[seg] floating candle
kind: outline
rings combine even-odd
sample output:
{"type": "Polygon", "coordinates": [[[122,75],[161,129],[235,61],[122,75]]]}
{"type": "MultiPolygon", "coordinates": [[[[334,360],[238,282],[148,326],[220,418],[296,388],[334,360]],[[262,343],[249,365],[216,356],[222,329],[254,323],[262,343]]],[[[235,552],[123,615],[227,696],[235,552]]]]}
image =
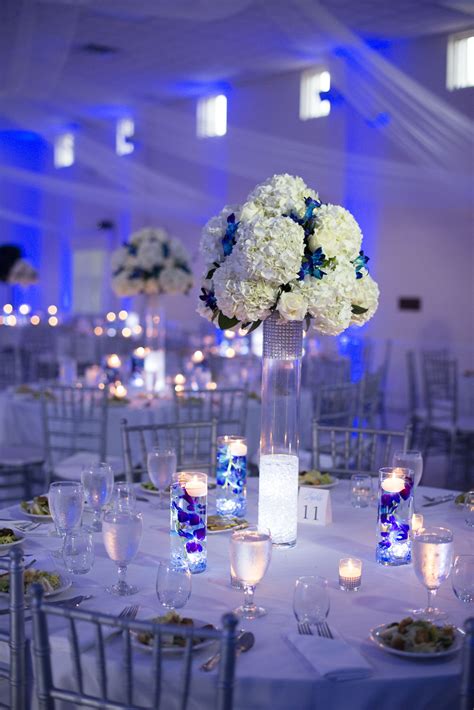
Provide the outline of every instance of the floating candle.
{"type": "Polygon", "coordinates": [[[190,479],[185,481],[185,488],[187,493],[192,497],[201,497],[207,495],[207,476],[205,481],[202,477],[205,474],[199,474],[199,478],[197,475],[192,476],[190,479]]]}
{"type": "Polygon", "coordinates": [[[384,479],[382,483],[382,487],[384,491],[391,493],[399,493],[405,488],[405,483],[402,469],[399,470],[395,468],[392,473],[390,477],[384,479]]]}

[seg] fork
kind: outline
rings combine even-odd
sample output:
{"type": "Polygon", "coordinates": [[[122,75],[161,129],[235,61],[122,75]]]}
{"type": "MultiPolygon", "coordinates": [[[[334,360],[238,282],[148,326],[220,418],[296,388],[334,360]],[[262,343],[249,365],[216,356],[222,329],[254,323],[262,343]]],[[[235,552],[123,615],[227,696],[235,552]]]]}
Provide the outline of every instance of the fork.
{"type": "MultiPolygon", "coordinates": [[[[118,618],[133,620],[135,619],[138,613],[139,607],[138,603],[135,605],[131,605],[125,608],[118,614],[118,618]]],[[[117,629],[107,636],[107,640],[114,637],[118,636],[123,633],[123,629],[117,629]]]]}
{"type": "Polygon", "coordinates": [[[329,626],[327,622],[325,620],[324,622],[320,622],[316,624],[316,629],[319,636],[322,637],[330,639],[334,638],[329,626]]]}
{"type": "Polygon", "coordinates": [[[297,627],[298,625],[298,633],[301,635],[313,635],[313,634],[312,630],[308,622],[298,622],[297,627]]]}

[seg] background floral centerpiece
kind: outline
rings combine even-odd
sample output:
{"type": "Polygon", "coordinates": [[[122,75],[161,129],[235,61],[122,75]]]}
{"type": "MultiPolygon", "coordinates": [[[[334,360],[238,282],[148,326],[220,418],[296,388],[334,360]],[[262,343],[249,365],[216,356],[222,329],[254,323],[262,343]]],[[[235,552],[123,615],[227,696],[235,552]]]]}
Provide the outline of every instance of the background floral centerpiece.
{"type": "Polygon", "coordinates": [[[30,263],[22,258],[22,251],[19,246],[7,244],[0,246],[0,281],[14,285],[16,284],[26,286],[36,283],[38,280],[38,273],[30,263]]]}
{"type": "Polygon", "coordinates": [[[164,229],[148,227],[132,234],[129,240],[112,254],[112,286],[115,293],[119,296],[133,296],[139,294],[151,295],[188,293],[193,284],[193,278],[187,252],[179,240],[169,235],[164,229]]]}
{"type": "Polygon", "coordinates": [[[276,311],[286,321],[311,319],[316,329],[323,334],[337,335],[352,324],[361,325],[371,318],[377,309],[379,288],[366,269],[368,258],[362,250],[362,232],[350,212],[340,206],[323,203],[316,192],[307,186],[301,178],[284,174],[275,176],[256,187],[250,194],[244,204],[226,207],[206,224],[202,233],[201,250],[207,264],[197,312],[225,329],[239,324],[252,330],[276,311]]]}

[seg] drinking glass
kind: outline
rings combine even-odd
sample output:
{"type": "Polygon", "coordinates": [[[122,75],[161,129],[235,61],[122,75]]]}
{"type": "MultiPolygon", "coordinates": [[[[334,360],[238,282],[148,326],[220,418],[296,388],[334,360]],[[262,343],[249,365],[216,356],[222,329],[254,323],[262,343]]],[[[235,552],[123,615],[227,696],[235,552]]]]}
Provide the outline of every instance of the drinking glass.
{"type": "Polygon", "coordinates": [[[94,550],[93,537],[91,532],[83,528],[79,528],[67,534],[64,543],[62,553],[65,566],[70,573],[77,574],[86,574],[92,569],[94,562],[94,550]]]}
{"type": "Polygon", "coordinates": [[[412,553],[415,572],[419,580],[428,589],[428,604],[426,608],[413,611],[414,615],[431,621],[446,618],[446,614],[433,606],[437,591],[442,582],[449,577],[453,561],[453,534],[450,529],[439,527],[431,527],[429,528],[422,528],[413,535],[412,542],[412,553]]]}
{"type": "Polygon", "coordinates": [[[108,593],[123,596],[135,594],[139,589],[135,586],[129,585],[126,580],[127,565],[132,561],[137,554],[141,539],[143,526],[141,514],[128,511],[120,511],[112,510],[105,513],[102,528],[104,545],[108,555],[117,565],[118,571],[118,579],[116,584],[105,589],[108,593]]]}
{"type": "Polygon", "coordinates": [[[297,579],[295,585],[293,603],[293,611],[298,622],[306,622],[310,624],[315,624],[323,622],[327,617],[329,612],[330,604],[328,589],[328,580],[319,576],[302,576],[297,579]]]}
{"type": "Polygon", "coordinates": [[[368,507],[372,496],[372,480],[370,475],[364,474],[353,474],[351,477],[351,503],[354,508],[363,508],[368,507]]]}
{"type": "Polygon", "coordinates": [[[148,454],[147,459],[147,469],[150,480],[158,491],[159,499],[158,507],[164,509],[169,508],[169,496],[165,495],[165,488],[171,484],[173,475],[176,473],[177,463],[177,458],[175,449],[171,448],[154,447],[148,454]]]}
{"type": "Polygon", "coordinates": [[[129,511],[132,512],[136,509],[136,496],[133,484],[123,482],[115,484],[114,489],[113,506],[115,510],[123,512],[129,511]]]}
{"type": "Polygon", "coordinates": [[[458,555],[455,559],[452,571],[452,584],[455,595],[461,601],[465,603],[472,603],[474,600],[474,555],[458,555]]]}
{"type": "Polygon", "coordinates": [[[230,541],[230,563],[232,576],[243,585],[245,597],[244,604],[234,611],[245,619],[255,619],[266,614],[266,610],[261,607],[257,607],[254,602],[254,593],[256,585],[262,580],[270,563],[272,551],[272,541],[269,529],[254,526],[250,526],[243,530],[233,531],[230,541]]]}
{"type": "Polygon", "coordinates": [[[179,609],[185,606],[191,594],[191,580],[192,576],[190,570],[186,565],[177,563],[173,561],[163,561],[159,563],[156,582],[156,590],[159,601],[163,606],[169,610],[179,609]]]}
{"type": "Polygon", "coordinates": [[[421,480],[423,472],[423,462],[422,453],[419,451],[410,450],[405,452],[399,451],[394,452],[392,461],[393,467],[407,468],[413,471],[414,483],[415,488],[418,486],[421,480]]]}
{"type": "Polygon", "coordinates": [[[90,527],[94,531],[102,531],[101,516],[102,508],[109,502],[113,494],[114,480],[114,475],[111,466],[104,462],[96,464],[91,464],[83,469],[81,475],[81,479],[87,501],[93,510],[93,520],[90,527]]]}
{"type": "Polygon", "coordinates": [[[465,494],[464,511],[466,525],[470,528],[474,528],[474,491],[470,491],[465,494]]]}
{"type": "MultiPolygon", "coordinates": [[[[67,533],[79,526],[81,522],[84,504],[84,493],[83,486],[79,483],[71,481],[58,481],[50,484],[48,494],[49,506],[52,518],[60,537],[64,538],[67,533]]],[[[54,557],[62,557],[62,548],[52,553],[54,557]]]]}

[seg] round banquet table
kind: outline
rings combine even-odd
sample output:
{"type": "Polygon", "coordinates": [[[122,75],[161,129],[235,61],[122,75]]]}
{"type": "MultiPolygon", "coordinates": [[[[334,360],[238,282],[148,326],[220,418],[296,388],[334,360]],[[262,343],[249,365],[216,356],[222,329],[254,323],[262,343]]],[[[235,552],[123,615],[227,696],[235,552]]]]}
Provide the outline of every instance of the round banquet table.
{"type": "MultiPolygon", "coordinates": [[[[255,633],[255,647],[237,659],[235,709],[240,710],[311,708],[365,710],[382,707],[386,710],[415,707],[419,710],[444,710],[455,707],[459,692],[461,664],[460,653],[445,659],[420,660],[395,657],[375,647],[368,639],[369,629],[377,625],[399,620],[408,615],[410,608],[426,605],[426,591],[418,581],[411,565],[399,567],[381,567],[374,561],[376,508],[353,509],[349,502],[347,482],[343,481],[332,490],[333,523],[325,527],[299,524],[297,547],[288,550],[274,549],[269,570],[256,592],[256,599],[269,613],[261,619],[242,622],[241,626],[255,633]],[[291,602],[295,580],[300,575],[314,573],[325,576],[329,581],[331,607],[328,619],[331,628],[359,651],[373,667],[372,675],[366,679],[340,682],[323,678],[288,642],[287,635],[297,630],[291,602]],[[362,586],[359,592],[348,593],[338,590],[338,559],[353,555],[363,560],[362,586]]],[[[127,572],[130,581],[139,585],[139,592],[133,597],[119,598],[108,595],[103,589],[116,575],[115,565],[107,556],[99,533],[95,534],[96,562],[90,574],[73,578],[73,586],[63,597],[84,593],[92,594],[93,598],[80,607],[116,614],[128,603],[140,604],[139,619],[161,614],[155,591],[156,568],[159,559],[167,556],[169,550],[168,511],[157,510],[151,501],[137,503],[144,517],[144,532],[139,553],[127,572]]],[[[229,533],[208,535],[208,569],[192,578],[192,596],[181,614],[218,624],[222,615],[241,603],[243,593],[229,586],[229,533]]],[[[432,507],[422,507],[424,494],[442,495],[440,489],[419,488],[416,495],[417,509],[425,515],[425,523],[449,526],[455,533],[455,554],[472,553],[473,532],[465,526],[462,513],[452,502],[432,507]]],[[[208,709],[216,675],[202,673],[197,666],[209,656],[209,650],[195,653],[190,708],[208,709]]],[[[68,644],[65,631],[53,628],[50,637],[55,678],[70,678],[68,644]]],[[[473,608],[456,600],[449,580],[440,587],[438,604],[448,612],[451,622],[461,626],[473,608]]],[[[33,553],[39,563],[58,542],[42,531],[28,536],[24,552],[33,553]]],[[[181,682],[179,657],[172,657],[165,661],[165,672],[171,675],[164,708],[174,708],[176,699],[173,687],[181,682]]],[[[144,700],[150,691],[148,654],[137,651],[138,699],[144,700]]],[[[120,688],[120,640],[113,639],[106,646],[110,673],[115,677],[112,687],[120,688]]],[[[258,479],[250,479],[248,489],[248,520],[256,521],[258,479]]],[[[87,682],[95,683],[95,651],[83,652],[87,682]]],[[[1,510],[1,517],[19,517],[18,508],[1,510]]],[[[214,496],[211,491],[209,498],[210,513],[214,512],[214,496]]]]}

